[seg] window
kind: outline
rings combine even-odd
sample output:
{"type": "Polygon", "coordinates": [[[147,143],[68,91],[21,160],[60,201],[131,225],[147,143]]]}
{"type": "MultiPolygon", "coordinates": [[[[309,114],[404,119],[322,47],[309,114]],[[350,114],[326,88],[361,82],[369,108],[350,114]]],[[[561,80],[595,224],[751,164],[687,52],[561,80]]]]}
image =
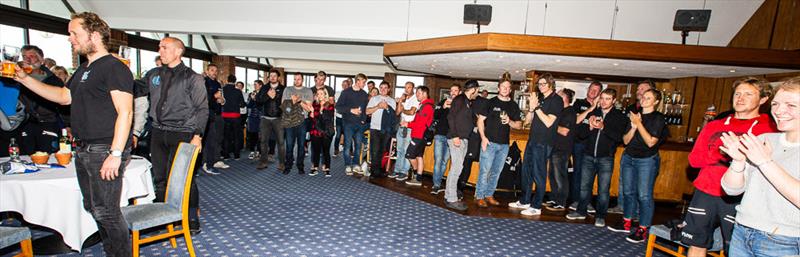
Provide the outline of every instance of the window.
{"type": "Polygon", "coordinates": [[[145,74],[146,72],[155,67],[155,59],[158,54],[157,52],[154,52],[146,50],[140,50],[141,60],[140,76],[141,75],[145,74]]]}
{"type": "Polygon", "coordinates": [[[192,70],[193,70],[199,74],[201,74],[204,72],[205,64],[204,66],[204,61],[199,59],[193,59],[192,57],[191,62],[191,66],[192,70]]]}
{"type": "MultiPolygon", "coordinates": [[[[243,81],[243,83],[246,79],[246,68],[237,66],[236,68],[235,66],[235,74],[237,81],[243,81]]],[[[235,82],[227,81],[230,83],[234,83],[235,82]]]]}
{"type": "Polygon", "coordinates": [[[162,39],[164,35],[163,33],[151,32],[142,32],[141,31],[140,36],[157,40],[161,40],[162,39]]]}
{"type": "Polygon", "coordinates": [[[192,34],[191,36],[192,40],[192,44],[190,47],[201,50],[208,51],[209,51],[204,42],[201,35],[192,34]]]}
{"type": "Polygon", "coordinates": [[[190,67],[191,67],[191,62],[190,58],[186,57],[182,57],[181,60],[184,64],[185,66],[190,67]]]}
{"type": "MultiPolygon", "coordinates": [[[[424,85],[424,77],[420,76],[408,76],[398,75],[396,78],[395,92],[394,97],[399,97],[403,94],[406,81],[407,82],[413,82],[415,86],[420,86],[424,85]]],[[[380,82],[375,82],[378,83],[380,82]]]]}
{"type": "MultiPolygon", "coordinates": [[[[71,19],[71,14],[64,4],[59,1],[39,1],[35,0],[33,1],[27,1],[29,5],[29,10],[32,11],[42,13],[59,17],[67,19],[71,19]]],[[[15,2],[19,3],[18,0],[15,2]]]]}
{"type": "Polygon", "coordinates": [[[190,47],[191,47],[189,44],[189,35],[187,34],[170,33],[169,35],[170,37],[174,37],[179,39],[183,42],[185,46],[190,47]]]}
{"type": "Polygon", "coordinates": [[[21,1],[19,0],[0,0],[0,4],[6,5],[18,8],[21,8],[21,1]]]}
{"type": "Polygon", "coordinates": [[[22,28],[4,25],[0,25],[0,44],[5,45],[21,48],[25,44],[24,39],[24,33],[22,28]]]}
{"type": "Polygon", "coordinates": [[[139,53],[138,49],[130,47],[130,55],[129,57],[130,61],[130,65],[129,67],[131,71],[135,78],[140,78],[144,75],[139,73],[139,68],[140,70],[139,63],[139,53]]]}
{"type": "Polygon", "coordinates": [[[45,57],[55,60],[57,64],[66,67],[72,67],[72,58],[71,45],[68,40],[68,37],[63,35],[33,30],[29,30],[30,44],[37,46],[43,50],[45,57]]]}

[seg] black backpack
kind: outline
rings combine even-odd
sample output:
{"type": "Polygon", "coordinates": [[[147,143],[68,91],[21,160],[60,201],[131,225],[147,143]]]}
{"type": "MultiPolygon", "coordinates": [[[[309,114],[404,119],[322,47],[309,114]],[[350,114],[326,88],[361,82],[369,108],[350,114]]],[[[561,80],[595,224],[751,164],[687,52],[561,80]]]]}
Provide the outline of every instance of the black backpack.
{"type": "MultiPolygon", "coordinates": [[[[431,125],[427,127],[424,133],[423,138],[426,143],[426,147],[432,145],[435,135],[436,130],[435,126],[436,120],[434,119],[431,124],[431,125]]],[[[435,106],[433,104],[427,103],[423,103],[425,104],[422,104],[417,112],[418,113],[422,110],[423,106],[428,105],[435,110],[435,106]]]]}

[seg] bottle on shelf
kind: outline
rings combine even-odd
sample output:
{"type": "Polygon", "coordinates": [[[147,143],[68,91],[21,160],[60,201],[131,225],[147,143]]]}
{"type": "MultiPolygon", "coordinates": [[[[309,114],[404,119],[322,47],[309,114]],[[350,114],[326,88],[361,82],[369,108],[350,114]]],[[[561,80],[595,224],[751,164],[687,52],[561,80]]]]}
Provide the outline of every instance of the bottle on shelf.
{"type": "Polygon", "coordinates": [[[12,161],[19,161],[19,147],[17,143],[15,138],[11,138],[10,141],[8,150],[9,152],[9,157],[10,157],[12,161]]]}

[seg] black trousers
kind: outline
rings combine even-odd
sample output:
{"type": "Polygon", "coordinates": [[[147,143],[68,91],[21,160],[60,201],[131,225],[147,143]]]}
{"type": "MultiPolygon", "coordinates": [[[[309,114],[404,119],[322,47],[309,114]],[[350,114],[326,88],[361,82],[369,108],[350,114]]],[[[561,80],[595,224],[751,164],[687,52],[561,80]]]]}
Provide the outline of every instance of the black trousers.
{"type": "Polygon", "coordinates": [[[246,136],[247,136],[246,146],[249,151],[260,151],[259,132],[257,131],[254,132],[248,131],[246,136]]]}
{"type": "MultiPolygon", "coordinates": [[[[193,133],[187,132],[178,132],[166,131],[156,128],[152,129],[150,148],[151,147],[152,174],[154,182],[154,187],[156,195],[155,202],[164,202],[168,177],[173,160],[178,147],[179,143],[184,142],[189,143],[193,137],[193,133]]],[[[191,185],[189,203],[190,210],[189,215],[190,220],[197,220],[197,209],[199,206],[199,193],[195,183],[196,179],[192,179],[191,185]]],[[[197,171],[197,166],[195,166],[195,174],[197,171]]]]}
{"type": "Polygon", "coordinates": [[[384,155],[388,149],[389,143],[393,135],[386,134],[381,132],[380,130],[370,129],[370,140],[369,144],[370,154],[370,173],[377,174],[384,174],[385,172],[381,167],[382,161],[384,155]]]}
{"type": "Polygon", "coordinates": [[[311,155],[312,167],[321,169],[320,162],[321,161],[325,168],[330,169],[331,158],[330,151],[330,146],[332,139],[330,136],[322,136],[318,137],[314,136],[311,136],[311,147],[310,151],[311,155]]]}
{"type": "Polygon", "coordinates": [[[233,155],[237,160],[240,156],[243,140],[243,130],[241,124],[240,118],[223,118],[224,124],[224,136],[222,154],[224,158],[230,157],[231,152],[233,155]]]}
{"type": "Polygon", "coordinates": [[[224,125],[223,119],[220,115],[216,115],[209,118],[206,130],[205,136],[203,139],[203,146],[202,150],[203,154],[203,160],[208,168],[213,167],[213,164],[219,160],[220,149],[222,145],[224,125]]]}

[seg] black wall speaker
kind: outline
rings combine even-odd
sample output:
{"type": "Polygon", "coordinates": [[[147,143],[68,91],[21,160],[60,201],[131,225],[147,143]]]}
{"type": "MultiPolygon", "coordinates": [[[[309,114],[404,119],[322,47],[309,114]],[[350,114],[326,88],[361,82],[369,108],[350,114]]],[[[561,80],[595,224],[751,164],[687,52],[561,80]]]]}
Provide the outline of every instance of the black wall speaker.
{"type": "Polygon", "coordinates": [[[674,21],[673,28],[674,31],[700,31],[704,32],[707,30],[708,26],[710,20],[711,10],[677,10],[674,21]]]}
{"type": "Polygon", "coordinates": [[[463,19],[465,24],[488,25],[490,23],[492,14],[492,5],[466,4],[464,7],[464,14],[463,19]]]}

